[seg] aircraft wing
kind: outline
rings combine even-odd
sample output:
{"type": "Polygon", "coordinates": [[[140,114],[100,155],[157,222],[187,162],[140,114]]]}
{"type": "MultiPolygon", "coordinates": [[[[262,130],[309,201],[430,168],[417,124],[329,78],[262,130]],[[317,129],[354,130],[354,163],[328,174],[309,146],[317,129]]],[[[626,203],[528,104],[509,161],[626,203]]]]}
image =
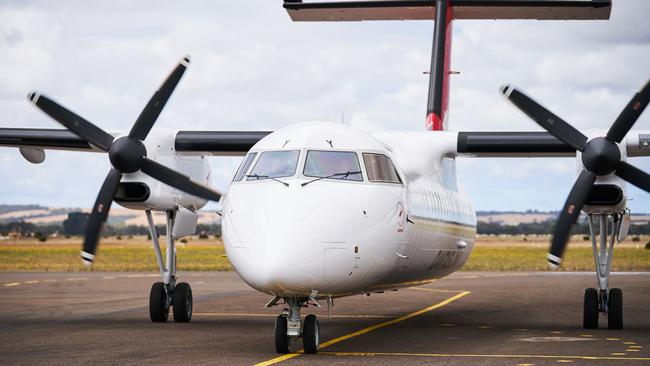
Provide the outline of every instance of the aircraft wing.
{"type": "MultiPolygon", "coordinates": [[[[176,135],[175,145],[176,151],[183,153],[222,156],[244,155],[251,147],[270,132],[266,131],[179,131],[176,135]]],[[[62,129],[1,128],[0,129],[0,146],[20,148],[23,153],[27,151],[64,150],[96,152],[100,151],[68,130],[62,129]]]]}
{"type": "MultiPolygon", "coordinates": [[[[548,132],[458,132],[456,153],[462,155],[469,155],[479,157],[560,157],[575,156],[575,149],[559,140],[548,132]]],[[[650,156],[650,131],[631,130],[622,143],[626,146],[627,157],[650,156]]]]}

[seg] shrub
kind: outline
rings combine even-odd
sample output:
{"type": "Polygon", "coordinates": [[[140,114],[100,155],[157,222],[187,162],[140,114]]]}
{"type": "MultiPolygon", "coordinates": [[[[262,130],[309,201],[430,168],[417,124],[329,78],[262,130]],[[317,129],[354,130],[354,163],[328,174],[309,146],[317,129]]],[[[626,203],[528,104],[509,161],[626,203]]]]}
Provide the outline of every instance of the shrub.
{"type": "Polygon", "coordinates": [[[632,238],[632,242],[638,242],[640,241],[640,237],[636,236],[635,236],[632,238]]]}
{"type": "Polygon", "coordinates": [[[648,241],[645,246],[645,249],[650,250],[650,241],[648,241]]]}
{"type": "Polygon", "coordinates": [[[590,240],[590,236],[585,235],[584,237],[583,235],[583,241],[588,241],[590,240]]]}
{"type": "Polygon", "coordinates": [[[47,237],[45,236],[38,236],[37,238],[39,242],[45,242],[47,241],[47,237]]]}
{"type": "Polygon", "coordinates": [[[116,240],[122,240],[122,236],[121,235],[117,235],[116,238],[116,240]]]}
{"type": "Polygon", "coordinates": [[[188,240],[185,238],[183,238],[179,241],[182,243],[188,243],[188,240]]]}
{"type": "Polygon", "coordinates": [[[207,233],[205,232],[201,232],[198,237],[200,238],[198,239],[208,239],[209,237],[207,233]]]}

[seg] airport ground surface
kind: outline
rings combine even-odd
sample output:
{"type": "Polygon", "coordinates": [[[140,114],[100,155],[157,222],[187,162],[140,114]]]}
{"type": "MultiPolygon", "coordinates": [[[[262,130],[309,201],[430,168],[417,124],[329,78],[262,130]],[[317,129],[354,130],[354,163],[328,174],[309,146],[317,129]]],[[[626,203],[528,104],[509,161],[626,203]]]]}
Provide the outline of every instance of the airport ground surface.
{"type": "Polygon", "coordinates": [[[281,307],[266,309],[262,306],[270,297],[253,291],[232,272],[192,272],[180,274],[181,279],[192,284],[195,302],[194,319],[190,324],[152,324],[148,318],[148,295],[151,284],[159,275],[151,273],[105,273],[0,273],[0,365],[75,364],[211,364],[248,365],[268,361],[286,365],[309,364],[423,364],[446,365],[650,365],[650,273],[613,274],[611,282],[614,286],[623,288],[625,305],[625,330],[609,330],[602,316],[600,330],[584,330],[581,326],[583,290],[595,284],[594,273],[461,272],[423,287],[367,297],[357,296],[336,300],[333,317],[328,320],[326,310],[309,308],[319,315],[323,348],[318,355],[292,354],[278,358],[273,348],[273,322],[281,307]]]}

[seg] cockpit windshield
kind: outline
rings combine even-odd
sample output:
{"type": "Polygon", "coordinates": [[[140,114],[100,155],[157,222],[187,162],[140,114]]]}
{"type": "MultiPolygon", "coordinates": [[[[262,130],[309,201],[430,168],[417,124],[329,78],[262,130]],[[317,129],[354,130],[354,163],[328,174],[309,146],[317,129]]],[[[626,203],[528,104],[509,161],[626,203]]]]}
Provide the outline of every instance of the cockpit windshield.
{"type": "Polygon", "coordinates": [[[293,176],[295,174],[299,155],[299,151],[295,150],[289,151],[270,151],[262,152],[250,174],[246,176],[248,181],[255,180],[293,176]]]}
{"type": "Polygon", "coordinates": [[[323,151],[311,150],[307,152],[304,171],[303,174],[308,177],[327,178],[342,180],[359,181],[363,181],[360,165],[356,152],[330,151],[323,151]]]}

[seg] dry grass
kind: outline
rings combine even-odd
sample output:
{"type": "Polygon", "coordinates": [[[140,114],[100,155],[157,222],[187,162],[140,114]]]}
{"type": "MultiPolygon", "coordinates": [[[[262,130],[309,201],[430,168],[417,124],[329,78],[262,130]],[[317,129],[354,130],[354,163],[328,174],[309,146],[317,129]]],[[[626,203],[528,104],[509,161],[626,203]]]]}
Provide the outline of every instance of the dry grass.
{"type": "MultiPolygon", "coordinates": [[[[546,253],[548,249],[549,237],[501,237],[485,237],[481,236],[464,270],[483,271],[536,271],[547,270],[546,253]]],[[[79,257],[81,238],[60,238],[41,243],[35,240],[25,240],[0,242],[0,271],[87,271],[79,257]]],[[[144,237],[134,237],[121,240],[114,238],[103,239],[92,271],[157,271],[157,265],[151,242],[144,237]]],[[[179,270],[190,271],[230,271],[232,267],[225,255],[222,241],[215,239],[199,239],[193,236],[187,244],[179,243],[177,247],[178,256],[177,261],[179,270]]],[[[644,245],[650,238],[644,237],[635,243],[630,238],[616,247],[612,271],[650,271],[650,250],[644,249],[644,245]]],[[[589,241],[583,241],[581,236],[575,238],[570,244],[562,269],[569,271],[594,271],[594,262],[589,241]]],[[[161,244],[165,242],[165,237],[160,237],[161,244]]]]}
{"type": "MultiPolygon", "coordinates": [[[[50,240],[45,243],[29,240],[0,244],[0,271],[87,271],[80,258],[81,239],[77,238],[68,239],[50,240]]],[[[93,271],[158,271],[157,263],[151,242],[143,237],[125,240],[117,240],[113,239],[103,240],[98,252],[96,261],[92,268],[93,271]]],[[[226,257],[223,246],[220,240],[211,239],[201,240],[194,239],[187,244],[177,243],[177,261],[178,269],[184,271],[231,271],[232,267],[226,257]]],[[[163,254],[165,249],[164,243],[165,237],[160,237],[163,254]]]]}
{"type": "MultiPolygon", "coordinates": [[[[548,270],[546,255],[548,248],[515,246],[500,247],[482,246],[478,245],[474,250],[469,260],[462,270],[471,271],[539,271],[548,270]]],[[[615,248],[612,271],[650,271],[650,250],[638,249],[631,247],[615,248]]],[[[594,271],[595,265],[591,248],[580,247],[567,250],[561,270],[568,271],[594,271]]]]}

